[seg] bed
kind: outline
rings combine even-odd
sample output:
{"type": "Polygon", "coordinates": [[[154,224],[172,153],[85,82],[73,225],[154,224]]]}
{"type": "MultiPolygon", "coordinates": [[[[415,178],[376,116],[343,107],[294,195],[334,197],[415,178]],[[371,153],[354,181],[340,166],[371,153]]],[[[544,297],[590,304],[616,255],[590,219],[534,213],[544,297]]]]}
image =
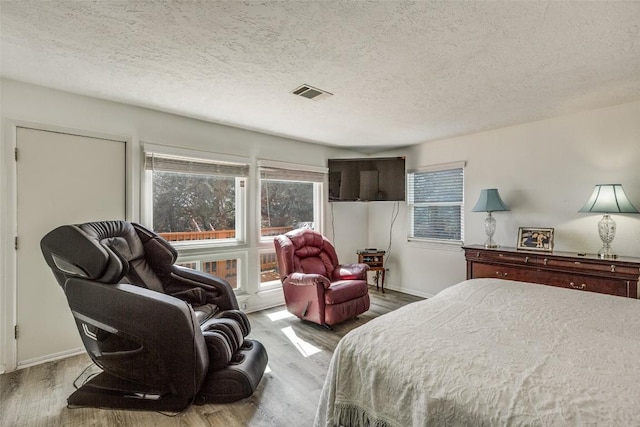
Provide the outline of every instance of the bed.
{"type": "Polygon", "coordinates": [[[447,289],[430,299],[414,303],[375,319],[349,333],[339,342],[331,361],[316,415],[315,426],[517,426],[595,425],[618,426],[640,425],[640,300],[497,279],[472,279],[447,289]]]}

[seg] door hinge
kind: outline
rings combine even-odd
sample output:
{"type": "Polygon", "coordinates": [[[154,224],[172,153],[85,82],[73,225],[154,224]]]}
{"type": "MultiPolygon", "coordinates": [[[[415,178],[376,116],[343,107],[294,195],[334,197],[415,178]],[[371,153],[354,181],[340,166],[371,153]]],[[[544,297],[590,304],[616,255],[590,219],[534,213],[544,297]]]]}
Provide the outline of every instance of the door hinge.
{"type": "Polygon", "coordinates": [[[14,241],[14,249],[17,250],[18,250],[18,238],[19,237],[15,236],[14,241]]]}
{"type": "Polygon", "coordinates": [[[18,149],[16,146],[14,149],[14,158],[16,162],[18,159],[18,149]]]}
{"type": "Polygon", "coordinates": [[[16,339],[17,341],[19,334],[19,330],[18,325],[15,325],[14,328],[14,339],[16,339]]]}

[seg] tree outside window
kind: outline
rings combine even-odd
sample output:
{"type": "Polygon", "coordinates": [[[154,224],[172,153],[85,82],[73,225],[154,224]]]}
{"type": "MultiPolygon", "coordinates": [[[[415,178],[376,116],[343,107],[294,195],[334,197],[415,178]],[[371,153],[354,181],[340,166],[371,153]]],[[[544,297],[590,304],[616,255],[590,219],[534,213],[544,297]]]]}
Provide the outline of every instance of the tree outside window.
{"type": "Polygon", "coordinates": [[[177,242],[223,240],[244,241],[244,190],[250,165],[243,163],[233,163],[204,158],[196,158],[168,155],[160,153],[145,153],[145,168],[150,184],[151,194],[150,221],[154,230],[170,241],[177,242]]]}
{"type": "Polygon", "coordinates": [[[153,171],[153,226],[156,232],[165,233],[171,238],[173,233],[192,232],[194,237],[209,238],[234,238],[236,222],[236,199],[235,195],[236,179],[231,177],[224,177],[168,172],[159,172],[153,171]]]}
{"type": "Polygon", "coordinates": [[[278,181],[279,180],[262,179],[261,184],[261,236],[275,236],[297,228],[307,227],[313,229],[314,221],[314,184],[310,182],[278,181]]]}

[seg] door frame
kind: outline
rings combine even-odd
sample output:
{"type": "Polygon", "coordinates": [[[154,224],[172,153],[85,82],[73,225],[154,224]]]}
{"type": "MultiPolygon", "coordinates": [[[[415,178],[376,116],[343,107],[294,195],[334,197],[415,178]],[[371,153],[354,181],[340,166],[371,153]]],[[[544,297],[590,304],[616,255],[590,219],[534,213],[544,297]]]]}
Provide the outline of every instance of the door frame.
{"type": "MultiPolygon", "coordinates": [[[[85,137],[123,141],[125,146],[125,216],[127,220],[136,220],[139,216],[139,203],[134,203],[134,196],[139,194],[140,175],[133,172],[140,169],[134,166],[140,164],[141,158],[139,151],[134,149],[134,145],[140,146],[138,142],[127,136],[47,124],[8,118],[4,118],[2,122],[0,138],[3,143],[0,152],[0,188],[4,190],[0,199],[0,342],[0,374],[17,370],[17,342],[13,335],[17,319],[17,255],[14,246],[14,239],[17,234],[18,225],[17,212],[17,163],[14,158],[17,145],[17,128],[22,127],[51,132],[63,133],[85,137]]],[[[38,361],[42,364],[55,358],[38,361]]],[[[28,367],[25,365],[18,368],[28,367]]]]}

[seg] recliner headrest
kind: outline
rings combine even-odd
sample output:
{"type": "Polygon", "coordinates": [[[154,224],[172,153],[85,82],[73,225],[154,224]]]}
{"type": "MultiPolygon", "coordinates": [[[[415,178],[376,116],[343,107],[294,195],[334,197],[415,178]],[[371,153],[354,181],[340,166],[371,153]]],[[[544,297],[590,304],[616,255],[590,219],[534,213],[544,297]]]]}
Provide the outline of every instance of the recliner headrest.
{"type": "MultiPolygon", "coordinates": [[[[53,230],[43,237],[40,244],[45,259],[50,268],[55,272],[60,273],[66,277],[79,277],[99,281],[105,283],[116,283],[126,274],[126,265],[117,255],[103,247],[95,236],[90,236],[77,225],[64,225],[53,230]]],[[[56,276],[60,283],[60,278],[56,276]]]]}
{"type": "Polygon", "coordinates": [[[285,234],[291,241],[295,249],[295,254],[300,257],[317,256],[322,251],[324,244],[323,236],[319,232],[309,229],[295,229],[285,234]]]}
{"type": "Polygon", "coordinates": [[[64,287],[67,277],[80,277],[107,283],[117,283],[125,277],[134,284],[163,292],[163,284],[156,274],[168,275],[173,264],[177,258],[177,252],[171,245],[154,232],[139,224],[116,220],[61,226],[46,235],[41,241],[41,248],[47,263],[52,269],[59,283],[64,287]]]}

